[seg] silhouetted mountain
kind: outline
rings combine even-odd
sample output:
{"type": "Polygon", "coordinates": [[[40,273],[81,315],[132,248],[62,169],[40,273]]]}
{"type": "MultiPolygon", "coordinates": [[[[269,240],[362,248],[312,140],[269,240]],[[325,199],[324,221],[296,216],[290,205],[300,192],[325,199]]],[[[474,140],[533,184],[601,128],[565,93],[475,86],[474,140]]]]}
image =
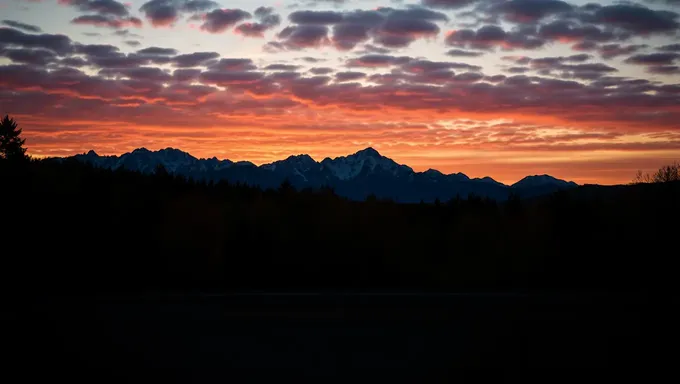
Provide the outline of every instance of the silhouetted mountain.
{"type": "Polygon", "coordinates": [[[436,199],[445,200],[458,196],[465,198],[472,194],[481,197],[504,200],[512,193],[527,197],[540,195],[562,189],[577,187],[576,183],[564,181],[547,175],[526,177],[512,186],[505,185],[489,177],[471,179],[463,173],[444,174],[434,169],[416,173],[410,166],[399,164],[370,147],[350,155],[324,159],[319,163],[307,154],[294,155],[282,160],[259,166],[244,161],[235,163],[229,160],[199,159],[178,149],[168,148],[156,151],[140,148],[120,156],[99,156],[93,150],[73,158],[104,168],[115,169],[123,168],[144,173],[152,173],[160,163],[171,173],[181,175],[198,180],[237,182],[265,188],[277,188],[285,179],[298,189],[308,188],[317,189],[325,186],[333,188],[339,195],[360,201],[370,195],[402,202],[431,202],[436,199]]]}

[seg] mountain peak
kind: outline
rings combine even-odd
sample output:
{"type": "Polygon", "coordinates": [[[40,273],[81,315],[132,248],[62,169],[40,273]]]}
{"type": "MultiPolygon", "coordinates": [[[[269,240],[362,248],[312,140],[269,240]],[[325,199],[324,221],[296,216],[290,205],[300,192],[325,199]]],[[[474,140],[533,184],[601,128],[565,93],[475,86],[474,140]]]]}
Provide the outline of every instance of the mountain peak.
{"type": "Polygon", "coordinates": [[[512,185],[513,188],[517,188],[534,187],[544,185],[555,185],[564,187],[567,186],[577,186],[577,184],[571,181],[562,180],[546,174],[536,175],[527,176],[522,179],[516,183],[512,185]]]}
{"type": "Polygon", "coordinates": [[[151,152],[151,151],[144,147],[140,147],[132,151],[132,153],[147,153],[151,152]]]}
{"type": "Polygon", "coordinates": [[[361,155],[369,157],[382,157],[380,153],[372,147],[368,147],[355,153],[355,155],[361,155]]]}
{"type": "Polygon", "coordinates": [[[86,156],[95,157],[99,157],[99,155],[93,150],[89,150],[86,154],[86,156]]]}

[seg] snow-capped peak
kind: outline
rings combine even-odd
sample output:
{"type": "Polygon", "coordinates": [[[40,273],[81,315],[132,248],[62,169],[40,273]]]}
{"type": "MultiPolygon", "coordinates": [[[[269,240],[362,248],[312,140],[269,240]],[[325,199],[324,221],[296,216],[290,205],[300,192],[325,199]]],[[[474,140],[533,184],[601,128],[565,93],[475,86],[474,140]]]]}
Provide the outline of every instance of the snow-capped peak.
{"type": "Polygon", "coordinates": [[[401,174],[412,174],[413,170],[407,166],[398,164],[392,160],[379,154],[377,150],[373,149],[372,147],[368,147],[351,155],[338,157],[333,159],[329,158],[324,159],[321,163],[324,167],[328,168],[336,177],[342,180],[348,180],[356,177],[363,172],[368,172],[373,173],[379,170],[386,172],[394,176],[398,176],[401,174]]]}

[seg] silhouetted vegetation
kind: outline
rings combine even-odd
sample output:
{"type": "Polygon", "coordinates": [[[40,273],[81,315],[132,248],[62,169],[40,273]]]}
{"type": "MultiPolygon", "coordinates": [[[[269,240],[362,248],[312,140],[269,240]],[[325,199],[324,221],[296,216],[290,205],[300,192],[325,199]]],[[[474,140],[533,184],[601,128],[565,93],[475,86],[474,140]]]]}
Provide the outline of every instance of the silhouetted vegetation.
{"type": "Polygon", "coordinates": [[[287,182],[277,189],[263,190],[239,184],[194,182],[159,169],[153,175],[93,168],[77,161],[33,160],[20,165],[0,160],[3,211],[3,281],[18,290],[132,291],[382,289],[417,289],[467,291],[590,290],[638,290],[673,281],[667,277],[677,244],[680,184],[672,183],[610,187],[587,186],[531,200],[514,197],[503,203],[474,196],[457,197],[434,204],[399,204],[373,198],[361,203],[338,197],[331,189],[297,191],[287,182]]]}
{"type": "Polygon", "coordinates": [[[21,138],[22,129],[18,127],[16,122],[7,115],[0,121],[0,160],[18,161],[25,160],[26,156],[25,154],[26,150],[24,147],[25,139],[21,138]]]}
{"type": "Polygon", "coordinates": [[[633,184],[652,183],[658,183],[673,182],[680,181],[680,163],[676,162],[671,164],[663,166],[656,171],[652,174],[648,173],[643,173],[640,169],[636,174],[632,182],[633,184]]]}

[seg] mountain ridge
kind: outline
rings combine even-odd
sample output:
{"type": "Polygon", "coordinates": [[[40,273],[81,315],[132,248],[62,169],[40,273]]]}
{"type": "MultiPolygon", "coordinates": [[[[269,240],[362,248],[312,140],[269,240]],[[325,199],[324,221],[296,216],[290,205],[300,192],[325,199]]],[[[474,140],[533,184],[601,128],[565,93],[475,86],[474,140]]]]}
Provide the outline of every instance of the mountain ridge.
{"type": "Polygon", "coordinates": [[[445,200],[458,196],[465,198],[472,195],[500,200],[506,199],[512,194],[523,196],[534,196],[552,192],[556,190],[577,187],[576,183],[559,179],[545,174],[528,176],[511,185],[501,183],[488,176],[480,178],[471,178],[461,172],[446,174],[431,168],[423,172],[417,172],[407,165],[398,163],[371,147],[366,148],[345,156],[327,157],[318,162],[307,154],[290,155],[285,159],[259,165],[246,161],[232,161],[227,159],[199,158],[176,148],[168,147],[154,151],[142,147],[120,155],[100,156],[93,150],[69,157],[101,168],[114,169],[123,168],[144,173],[153,173],[160,163],[168,172],[200,180],[240,182],[265,188],[277,188],[285,179],[297,188],[310,188],[331,187],[339,194],[352,199],[362,200],[370,195],[402,202],[445,200]]]}

